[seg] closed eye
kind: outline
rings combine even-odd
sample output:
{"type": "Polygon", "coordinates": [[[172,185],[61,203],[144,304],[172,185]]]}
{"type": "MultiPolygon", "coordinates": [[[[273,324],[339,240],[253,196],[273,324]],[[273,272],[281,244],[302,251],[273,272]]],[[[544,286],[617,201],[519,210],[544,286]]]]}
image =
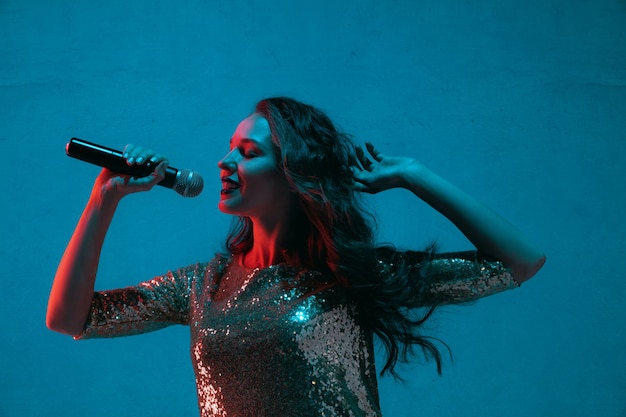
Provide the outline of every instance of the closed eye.
{"type": "Polygon", "coordinates": [[[253,158],[259,156],[259,153],[249,149],[244,149],[243,147],[239,147],[241,148],[238,148],[240,153],[244,158],[248,159],[253,158]]]}
{"type": "Polygon", "coordinates": [[[258,142],[254,140],[249,138],[233,139],[231,137],[230,144],[230,149],[231,153],[235,147],[242,157],[248,159],[256,157],[263,155],[263,151],[258,147],[258,142]]]}

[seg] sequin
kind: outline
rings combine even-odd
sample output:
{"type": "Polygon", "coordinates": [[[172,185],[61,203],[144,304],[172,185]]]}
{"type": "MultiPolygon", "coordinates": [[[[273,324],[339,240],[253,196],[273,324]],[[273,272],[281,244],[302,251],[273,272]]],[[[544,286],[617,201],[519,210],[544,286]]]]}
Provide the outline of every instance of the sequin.
{"type": "MultiPolygon", "coordinates": [[[[225,256],[218,256],[210,262],[180,269],[133,287],[94,294],[90,316],[83,333],[78,338],[123,336],[151,331],[173,324],[190,324],[191,354],[196,379],[200,416],[381,416],[374,361],[372,332],[360,324],[358,307],[350,302],[343,288],[328,286],[320,274],[312,271],[301,271],[284,264],[258,269],[242,268],[225,256]],[[228,285],[232,288],[233,282],[238,284],[229,294],[219,294],[228,285]]],[[[428,261],[414,252],[405,252],[394,259],[419,259],[420,274],[429,276],[427,290],[416,297],[415,305],[463,302],[514,287],[516,283],[500,262],[488,261],[471,252],[437,257],[428,261]]],[[[394,273],[394,263],[381,259],[378,266],[382,273],[394,273]]]]}

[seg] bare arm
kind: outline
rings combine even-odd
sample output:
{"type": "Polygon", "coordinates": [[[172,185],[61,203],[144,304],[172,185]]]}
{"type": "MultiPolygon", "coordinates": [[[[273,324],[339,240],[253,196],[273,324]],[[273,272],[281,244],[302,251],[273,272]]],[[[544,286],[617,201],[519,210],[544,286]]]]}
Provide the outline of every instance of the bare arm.
{"type": "Polygon", "coordinates": [[[357,155],[361,166],[354,169],[357,190],[373,193],[396,187],[406,188],[448,218],[474,245],[478,250],[502,261],[517,282],[521,283],[532,277],[545,263],[545,255],[537,248],[518,230],[498,214],[452,184],[429,170],[415,159],[402,157],[387,157],[379,153],[369,142],[367,145],[368,157],[360,148],[357,155]]]}
{"type": "Polygon", "coordinates": [[[128,163],[142,163],[149,159],[160,162],[152,175],[136,179],[126,176],[121,176],[104,169],[97,178],[89,199],[60,262],[54,279],[49,298],[46,320],[47,327],[52,330],[72,335],[78,335],[82,331],[89,313],[100,255],[106,234],[118,204],[122,197],[131,193],[148,190],[163,179],[167,162],[160,156],[140,148],[130,146],[125,149],[129,152],[128,163]]]}

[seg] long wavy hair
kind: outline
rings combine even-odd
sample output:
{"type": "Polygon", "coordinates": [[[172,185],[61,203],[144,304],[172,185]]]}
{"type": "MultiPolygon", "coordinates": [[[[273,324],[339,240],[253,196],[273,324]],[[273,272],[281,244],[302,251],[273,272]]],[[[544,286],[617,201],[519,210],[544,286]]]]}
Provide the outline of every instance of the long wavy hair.
{"type": "MultiPolygon", "coordinates": [[[[411,308],[424,283],[420,271],[410,270],[415,267],[397,255],[391,246],[375,246],[373,229],[375,218],[365,210],[358,193],[354,191],[354,182],[351,167],[355,162],[355,146],[350,136],[339,131],[325,114],[317,108],[286,97],[262,99],[253,110],[268,120],[276,159],[293,191],[298,195],[300,211],[297,234],[303,238],[285,252],[286,258],[297,266],[321,271],[347,289],[352,299],[359,307],[360,316],[365,326],[380,338],[387,351],[387,360],[381,371],[399,377],[395,369],[398,360],[406,363],[415,352],[415,348],[421,349],[427,357],[436,360],[438,372],[441,372],[441,355],[432,339],[421,335],[418,329],[432,312],[432,308],[417,317],[411,308]],[[377,260],[385,256],[394,266],[394,274],[378,273],[377,260]]],[[[253,246],[252,223],[248,217],[237,217],[226,240],[227,250],[233,254],[246,252],[253,246]]]]}

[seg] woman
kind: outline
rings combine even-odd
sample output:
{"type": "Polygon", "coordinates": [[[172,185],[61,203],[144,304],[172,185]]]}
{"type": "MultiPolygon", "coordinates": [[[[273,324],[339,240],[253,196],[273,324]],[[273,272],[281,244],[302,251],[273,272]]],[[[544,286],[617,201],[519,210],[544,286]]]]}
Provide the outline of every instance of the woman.
{"type": "Polygon", "coordinates": [[[47,319],[48,328],[81,338],[129,335],[153,330],[172,324],[190,325],[192,355],[202,416],[299,416],[320,415],[380,416],[374,361],[373,335],[377,334],[388,350],[383,372],[393,373],[397,360],[408,360],[417,346],[441,364],[438,348],[426,337],[419,334],[419,326],[436,305],[466,301],[518,286],[536,273],[544,263],[544,255],[506,221],[411,158],[384,156],[368,143],[364,151],[339,132],[321,111],[289,98],[271,98],[258,103],[254,112],[240,123],[230,141],[230,150],[218,164],[222,182],[219,210],[239,218],[226,241],[227,251],[208,262],[183,268],[127,289],[93,293],[98,260],[105,234],[120,200],[132,192],[149,190],[163,178],[167,160],[160,155],[131,145],[124,151],[128,164],[159,163],[151,177],[131,178],[105,170],[98,176],[88,203],[60,263],[51,291],[47,319]],[[476,247],[478,251],[439,255],[430,250],[401,252],[374,244],[371,227],[358,202],[358,192],[377,193],[394,187],[405,187],[451,220],[476,247]],[[412,314],[419,306],[430,309],[419,319],[412,314]]]}

